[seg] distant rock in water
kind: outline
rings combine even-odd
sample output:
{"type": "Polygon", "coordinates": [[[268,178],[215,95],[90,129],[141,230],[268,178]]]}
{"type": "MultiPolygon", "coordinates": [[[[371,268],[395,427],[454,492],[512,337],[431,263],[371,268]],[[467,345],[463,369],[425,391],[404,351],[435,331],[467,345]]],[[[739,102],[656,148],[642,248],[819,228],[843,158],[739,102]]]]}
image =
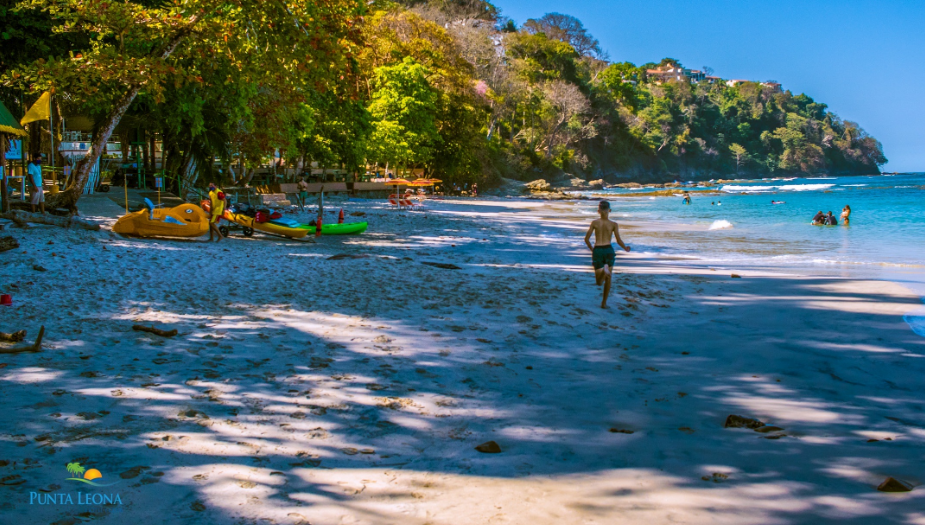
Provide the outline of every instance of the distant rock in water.
{"type": "Polygon", "coordinates": [[[887,492],[908,492],[912,490],[912,487],[906,483],[898,480],[892,477],[888,477],[884,482],[880,484],[877,488],[878,491],[887,492]]]}
{"type": "Polygon", "coordinates": [[[756,429],[765,426],[765,424],[759,420],[736,415],[729,415],[725,421],[724,428],[745,428],[756,429]]]}

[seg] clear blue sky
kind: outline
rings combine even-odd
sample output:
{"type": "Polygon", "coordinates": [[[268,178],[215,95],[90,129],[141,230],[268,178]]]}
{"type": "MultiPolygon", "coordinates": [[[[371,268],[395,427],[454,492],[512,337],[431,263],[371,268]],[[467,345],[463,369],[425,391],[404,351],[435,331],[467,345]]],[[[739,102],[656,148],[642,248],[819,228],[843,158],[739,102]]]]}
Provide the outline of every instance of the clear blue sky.
{"type": "Polygon", "coordinates": [[[548,12],[560,12],[578,17],[615,61],[629,61],[639,64],[672,56],[690,68],[712,67],[718,77],[756,80],[776,80],[795,94],[804,93],[825,104],[843,119],[856,121],[869,133],[881,141],[889,161],[884,171],[925,171],[925,0],[597,0],[573,0],[569,2],[542,0],[493,0],[494,4],[519,25],[529,18],[537,18],[548,12]]]}

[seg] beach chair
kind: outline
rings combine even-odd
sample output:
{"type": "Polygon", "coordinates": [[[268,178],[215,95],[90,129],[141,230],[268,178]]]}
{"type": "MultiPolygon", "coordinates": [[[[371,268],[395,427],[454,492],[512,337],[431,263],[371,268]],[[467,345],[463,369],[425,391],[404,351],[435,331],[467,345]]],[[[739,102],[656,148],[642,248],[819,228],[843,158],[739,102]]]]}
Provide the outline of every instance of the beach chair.
{"type": "Polygon", "coordinates": [[[390,194],[388,200],[389,204],[396,207],[400,210],[410,206],[408,202],[402,195],[396,194],[390,194]]]}

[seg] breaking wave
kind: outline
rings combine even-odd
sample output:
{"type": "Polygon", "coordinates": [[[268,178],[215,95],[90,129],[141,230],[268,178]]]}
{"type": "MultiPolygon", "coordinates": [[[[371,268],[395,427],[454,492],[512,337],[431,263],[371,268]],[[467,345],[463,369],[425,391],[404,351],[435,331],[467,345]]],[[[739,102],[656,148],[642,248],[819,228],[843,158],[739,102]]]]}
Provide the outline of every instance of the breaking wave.
{"type": "Polygon", "coordinates": [[[778,191],[815,191],[824,190],[836,186],[833,184],[797,184],[793,185],[779,185],[757,186],[733,185],[725,185],[721,187],[721,191],[729,193],[775,192],[778,191]]]}

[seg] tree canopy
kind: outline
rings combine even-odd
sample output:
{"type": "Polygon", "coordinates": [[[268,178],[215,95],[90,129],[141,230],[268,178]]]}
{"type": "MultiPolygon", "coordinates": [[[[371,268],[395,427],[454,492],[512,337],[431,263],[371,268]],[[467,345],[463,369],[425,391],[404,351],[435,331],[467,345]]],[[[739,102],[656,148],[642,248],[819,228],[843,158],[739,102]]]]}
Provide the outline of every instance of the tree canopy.
{"type": "MultiPolygon", "coordinates": [[[[376,164],[420,169],[454,182],[490,182],[500,175],[524,179],[546,172],[612,178],[710,178],[733,173],[875,173],[886,161],[880,144],[857,124],[842,119],[808,95],[791,93],[772,83],[738,82],[685,77],[667,79],[648,71],[669,64],[684,69],[674,57],[641,65],[609,60],[599,42],[575,16],[551,12],[517,27],[485,0],[315,1],[129,0],[0,0],[0,12],[8,22],[0,33],[0,99],[29,101],[54,88],[61,104],[94,120],[93,155],[98,155],[118,126],[135,129],[138,137],[157,132],[165,150],[163,168],[175,185],[193,185],[221,177],[247,183],[254,168],[278,154],[300,167],[314,161],[323,166],[361,171],[376,164]]],[[[89,167],[80,165],[67,197],[74,202],[89,167]]]]}

